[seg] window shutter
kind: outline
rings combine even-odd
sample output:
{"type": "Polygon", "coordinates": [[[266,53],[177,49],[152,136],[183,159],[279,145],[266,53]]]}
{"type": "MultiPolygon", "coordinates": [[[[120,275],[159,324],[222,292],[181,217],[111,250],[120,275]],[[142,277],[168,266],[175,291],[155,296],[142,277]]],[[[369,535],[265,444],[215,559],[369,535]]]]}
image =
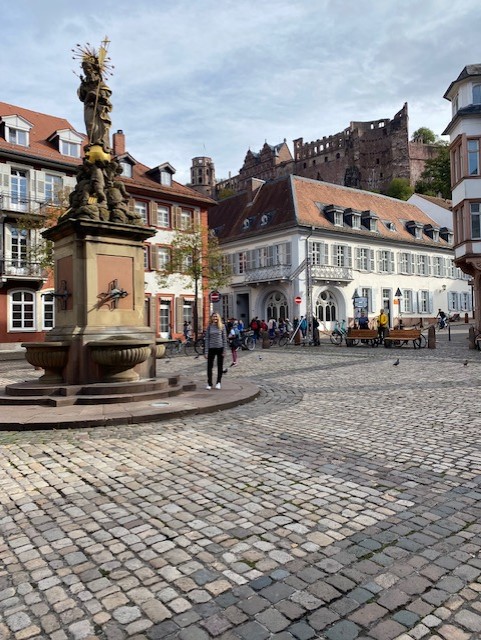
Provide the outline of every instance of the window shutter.
{"type": "Polygon", "coordinates": [[[154,201],[150,201],[149,204],[149,209],[150,225],[153,226],[158,226],[157,209],[157,203],[154,201]]]}
{"type": "Polygon", "coordinates": [[[173,222],[172,227],[175,229],[181,229],[181,208],[175,205],[172,209],[172,216],[173,222]]]}
{"type": "Polygon", "coordinates": [[[361,250],[359,247],[356,247],[355,252],[355,266],[356,270],[361,270],[361,260],[360,256],[361,250]]]}
{"type": "Polygon", "coordinates": [[[394,252],[390,251],[389,254],[390,260],[390,264],[389,269],[390,273],[395,273],[395,259],[394,252]]]}
{"type": "Polygon", "coordinates": [[[431,258],[430,256],[426,256],[427,260],[427,275],[432,275],[432,263],[431,258]]]}
{"type": "MultiPolygon", "coordinates": [[[[36,187],[36,195],[37,199],[43,201],[45,194],[45,177],[43,171],[35,171],[36,187]]],[[[63,181],[60,186],[61,190],[63,187],[63,181]]],[[[59,194],[54,194],[57,195],[59,194]]]]}
{"type": "Polygon", "coordinates": [[[323,265],[326,266],[330,265],[329,260],[329,246],[326,242],[324,245],[324,255],[323,259],[324,259],[323,265]]]}
{"type": "Polygon", "coordinates": [[[413,314],[417,314],[418,312],[418,302],[417,298],[418,294],[414,291],[412,291],[412,312],[413,314]]]}
{"type": "Polygon", "coordinates": [[[9,188],[10,176],[10,166],[5,164],[0,164],[0,187],[4,187],[8,189],[9,188]]]}
{"type": "Polygon", "coordinates": [[[156,245],[149,245],[150,251],[150,268],[153,270],[158,270],[158,246],[156,245]]]}
{"type": "Polygon", "coordinates": [[[433,312],[433,293],[431,292],[429,292],[428,300],[429,302],[429,313],[432,314],[433,312]]]}
{"type": "Polygon", "coordinates": [[[402,273],[402,253],[398,253],[397,256],[397,269],[398,273],[402,273]]]}
{"type": "Polygon", "coordinates": [[[380,272],[381,268],[381,252],[382,251],[378,250],[376,252],[376,259],[378,272],[380,272]]]}
{"type": "Polygon", "coordinates": [[[193,215],[193,223],[195,230],[199,230],[201,226],[201,215],[200,210],[194,210],[193,215]]]}
{"type": "Polygon", "coordinates": [[[183,309],[184,301],[183,297],[177,297],[175,303],[176,312],[175,325],[177,333],[182,333],[183,329],[183,309]]]}
{"type": "Polygon", "coordinates": [[[347,246],[347,267],[352,268],[352,248],[351,246],[347,246]]]}
{"type": "Polygon", "coordinates": [[[374,250],[370,249],[369,251],[370,265],[370,271],[373,272],[375,271],[375,255],[374,250]]]}
{"type": "Polygon", "coordinates": [[[371,311],[375,313],[376,313],[377,309],[377,304],[376,291],[373,289],[371,289],[371,297],[370,295],[371,301],[371,311]]]}

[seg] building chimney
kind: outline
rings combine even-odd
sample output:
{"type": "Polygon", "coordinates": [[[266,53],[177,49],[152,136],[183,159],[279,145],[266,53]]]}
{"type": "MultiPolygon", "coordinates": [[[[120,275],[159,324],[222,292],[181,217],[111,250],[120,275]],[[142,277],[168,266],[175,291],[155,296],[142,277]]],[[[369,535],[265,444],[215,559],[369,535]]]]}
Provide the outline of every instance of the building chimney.
{"type": "Polygon", "coordinates": [[[114,156],[119,156],[125,154],[125,136],[122,130],[118,130],[117,132],[113,134],[113,152],[114,156]]]}
{"type": "Polygon", "coordinates": [[[266,182],[262,180],[257,178],[249,178],[246,183],[246,189],[248,197],[248,205],[253,203],[257,195],[261,188],[266,182]]]}

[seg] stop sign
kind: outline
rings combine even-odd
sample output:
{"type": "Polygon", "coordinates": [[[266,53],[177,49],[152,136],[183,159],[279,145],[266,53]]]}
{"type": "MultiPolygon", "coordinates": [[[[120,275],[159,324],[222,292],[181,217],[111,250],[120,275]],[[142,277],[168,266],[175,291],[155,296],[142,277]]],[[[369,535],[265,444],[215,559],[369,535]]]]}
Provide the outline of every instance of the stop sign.
{"type": "Polygon", "coordinates": [[[217,301],[218,303],[221,298],[221,294],[217,291],[212,291],[210,294],[210,298],[211,302],[216,303],[217,301]]]}
{"type": "Polygon", "coordinates": [[[295,303],[297,304],[301,304],[302,300],[300,296],[296,296],[295,299],[295,303]]]}

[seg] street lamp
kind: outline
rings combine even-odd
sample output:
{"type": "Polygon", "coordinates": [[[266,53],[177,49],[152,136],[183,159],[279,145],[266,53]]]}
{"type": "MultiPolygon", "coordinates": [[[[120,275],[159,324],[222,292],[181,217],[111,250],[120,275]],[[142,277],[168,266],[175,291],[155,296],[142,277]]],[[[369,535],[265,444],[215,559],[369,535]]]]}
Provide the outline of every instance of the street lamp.
{"type": "Polygon", "coordinates": [[[357,288],[356,288],[352,297],[353,305],[353,325],[355,328],[356,310],[357,304],[357,300],[359,297],[358,291],[357,288]]]}
{"type": "Polygon", "coordinates": [[[399,329],[402,329],[402,320],[401,303],[402,293],[400,289],[401,288],[397,288],[395,295],[395,298],[397,298],[398,310],[399,325],[399,329]]]}

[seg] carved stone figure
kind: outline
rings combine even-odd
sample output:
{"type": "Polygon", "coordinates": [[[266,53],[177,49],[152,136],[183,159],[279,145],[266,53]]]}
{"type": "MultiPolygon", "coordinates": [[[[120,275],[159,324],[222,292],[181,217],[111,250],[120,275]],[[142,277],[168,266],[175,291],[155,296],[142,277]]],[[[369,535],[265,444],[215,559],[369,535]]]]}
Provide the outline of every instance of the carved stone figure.
{"type": "Polygon", "coordinates": [[[82,68],[85,74],[80,76],[81,82],[78,92],[79,99],[84,103],[84,117],[85,125],[90,145],[100,145],[106,153],[110,152],[110,128],[111,124],[110,113],[112,109],[112,105],[110,101],[111,91],[107,85],[103,82],[100,64],[98,58],[90,56],[84,59],[82,63],[82,68]]]}

